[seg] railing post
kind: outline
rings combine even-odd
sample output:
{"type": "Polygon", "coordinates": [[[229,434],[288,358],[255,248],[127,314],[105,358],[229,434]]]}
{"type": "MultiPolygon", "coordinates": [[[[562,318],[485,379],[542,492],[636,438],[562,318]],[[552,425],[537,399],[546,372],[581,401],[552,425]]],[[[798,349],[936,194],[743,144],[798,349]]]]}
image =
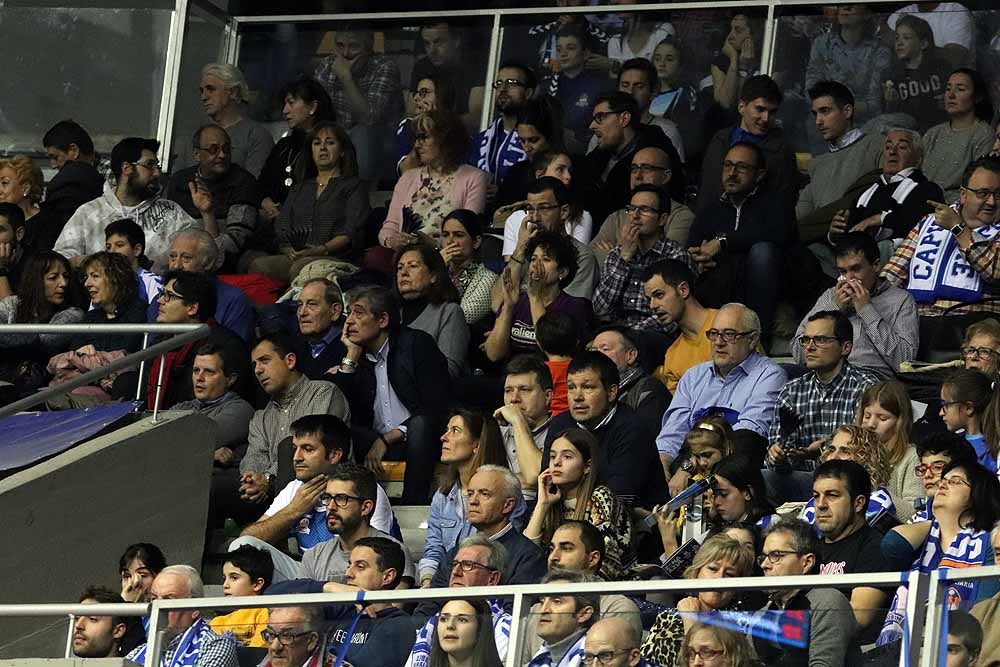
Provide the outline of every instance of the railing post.
{"type": "MultiPolygon", "coordinates": [[[[136,401],[140,400],[143,384],[143,376],[145,364],[145,358],[140,363],[138,373],[138,379],[135,399],[136,401]]],[[[143,340],[141,350],[142,352],[148,347],[149,332],[143,334],[143,340]]]]}
{"type": "Polygon", "coordinates": [[[157,379],[152,420],[153,425],[157,423],[158,413],[161,395],[163,378],[166,361],[166,352],[160,355],[160,362],[157,379]]]}
{"type": "Polygon", "coordinates": [[[924,667],[937,667],[940,663],[940,644],[943,615],[947,613],[947,600],[944,591],[947,584],[947,570],[936,569],[931,571],[928,577],[928,586],[925,609],[925,620],[923,628],[923,643],[919,666],[924,667]]]}
{"type": "Polygon", "coordinates": [[[922,603],[927,597],[929,577],[917,571],[911,571],[906,578],[907,592],[907,600],[904,623],[904,649],[900,653],[899,667],[918,667],[920,659],[924,629],[926,624],[926,609],[922,603]]]}
{"type": "Polygon", "coordinates": [[[73,646],[73,638],[75,630],[75,617],[73,614],[69,614],[69,626],[68,630],[64,658],[70,659],[74,657],[73,646]]]}
{"type": "Polygon", "coordinates": [[[510,635],[507,650],[507,654],[505,663],[506,667],[521,667],[519,660],[523,649],[524,643],[523,635],[528,623],[523,623],[523,615],[526,611],[524,607],[524,595],[521,593],[515,593],[513,597],[511,618],[510,635]]]}
{"type": "Polygon", "coordinates": [[[146,651],[145,656],[145,663],[146,667],[157,667],[160,663],[160,658],[163,648],[163,636],[165,628],[161,629],[161,617],[166,615],[161,610],[159,606],[158,601],[154,600],[150,606],[150,622],[148,630],[146,651]]]}

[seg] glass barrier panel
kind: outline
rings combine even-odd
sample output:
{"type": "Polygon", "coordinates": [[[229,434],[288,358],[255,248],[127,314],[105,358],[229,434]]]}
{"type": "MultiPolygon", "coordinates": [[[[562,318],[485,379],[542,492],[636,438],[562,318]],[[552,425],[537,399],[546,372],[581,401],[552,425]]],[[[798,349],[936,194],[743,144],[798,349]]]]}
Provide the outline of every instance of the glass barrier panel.
{"type": "Polygon", "coordinates": [[[167,9],[24,7],[0,6],[0,31],[6,55],[4,79],[19,84],[9,90],[0,107],[0,153],[45,155],[40,141],[46,130],[60,120],[72,118],[89,131],[98,152],[106,154],[117,141],[126,136],[155,136],[160,110],[166,51],[172,11],[167,9]]]}

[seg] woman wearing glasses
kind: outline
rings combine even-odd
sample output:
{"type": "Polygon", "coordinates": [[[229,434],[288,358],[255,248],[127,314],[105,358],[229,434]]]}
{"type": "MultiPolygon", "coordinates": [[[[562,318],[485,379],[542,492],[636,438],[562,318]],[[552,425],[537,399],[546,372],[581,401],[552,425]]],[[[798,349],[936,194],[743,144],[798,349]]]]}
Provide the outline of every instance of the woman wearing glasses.
{"type": "MultiPolygon", "coordinates": [[[[748,604],[732,592],[701,592],[678,601],[675,609],[669,609],[659,613],[640,651],[644,658],[659,665],[676,665],[678,654],[684,656],[684,646],[688,643],[692,633],[700,626],[701,617],[720,610],[735,610],[756,608],[761,605],[748,604]]],[[[709,538],[698,550],[691,565],[684,573],[684,579],[699,580],[753,576],[754,556],[737,541],[725,535],[716,535],[709,538]]]]}
{"type": "MultiPolygon", "coordinates": [[[[883,539],[881,549],[890,566],[901,569],[907,567],[925,574],[936,569],[965,568],[994,565],[994,553],[990,543],[990,532],[1000,517],[1000,485],[995,474],[972,462],[954,461],[943,468],[934,498],[933,518],[928,521],[895,527],[883,539]]],[[[965,608],[1000,591],[1000,582],[990,579],[952,582],[948,588],[947,602],[949,609],[965,608]]],[[[906,586],[901,586],[897,591],[878,642],[880,646],[902,637],[906,603],[906,586]]]]}
{"type": "Polygon", "coordinates": [[[913,523],[926,520],[932,516],[932,503],[944,468],[954,461],[963,461],[972,462],[976,460],[975,452],[967,440],[960,435],[948,432],[932,434],[916,445],[916,451],[920,461],[914,468],[914,472],[921,481],[923,489],[923,497],[914,503],[914,512],[906,522],[913,523]]]}
{"type": "Polygon", "coordinates": [[[442,607],[431,641],[429,667],[502,667],[493,630],[493,616],[487,603],[482,600],[450,600],[442,607]]]}
{"type": "Polygon", "coordinates": [[[397,126],[396,137],[397,157],[397,171],[399,175],[410,169],[421,166],[414,149],[415,122],[419,115],[437,109],[456,110],[456,93],[449,80],[437,74],[419,79],[416,88],[407,99],[407,108],[412,110],[412,114],[403,118],[397,126]]]}
{"type": "Polygon", "coordinates": [[[463,163],[467,156],[469,139],[461,119],[456,113],[442,109],[434,109],[417,117],[414,123],[414,149],[420,165],[404,173],[395,186],[386,219],[378,235],[380,245],[395,250],[411,240],[414,234],[420,233],[438,242],[441,224],[448,213],[461,207],[481,214],[484,210],[489,176],[481,170],[463,163]]]}
{"type": "Polygon", "coordinates": [[[681,665],[691,667],[702,665],[706,667],[748,667],[759,664],[745,634],[733,630],[703,623],[695,623],[685,635],[681,650],[681,665]]]}
{"type": "Polygon", "coordinates": [[[1000,397],[997,390],[996,382],[977,370],[964,369],[955,372],[946,379],[941,388],[941,403],[940,414],[948,430],[954,432],[964,432],[965,437],[975,450],[978,462],[996,475],[998,468],[998,445],[1000,445],[1000,397]]]}
{"type": "MultiPolygon", "coordinates": [[[[483,465],[507,466],[507,457],[499,427],[493,417],[477,411],[459,409],[450,415],[446,429],[441,438],[441,462],[443,469],[438,479],[438,488],[432,498],[425,545],[418,567],[421,586],[428,587],[447,551],[473,532],[468,519],[466,500],[466,489],[474,473],[483,465]]],[[[520,507],[511,518],[519,518],[521,523],[526,510],[522,499],[520,507]]]]}

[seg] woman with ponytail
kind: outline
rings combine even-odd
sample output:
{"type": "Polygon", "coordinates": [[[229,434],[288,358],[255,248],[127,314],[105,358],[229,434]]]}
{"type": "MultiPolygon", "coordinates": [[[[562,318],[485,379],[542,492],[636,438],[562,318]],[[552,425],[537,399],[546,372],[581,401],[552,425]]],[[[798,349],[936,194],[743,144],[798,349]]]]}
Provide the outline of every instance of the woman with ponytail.
{"type": "Polygon", "coordinates": [[[941,405],[940,414],[948,429],[953,432],[964,431],[964,435],[975,451],[978,462],[993,473],[997,473],[998,444],[1000,446],[1000,398],[996,381],[977,370],[963,369],[955,372],[946,379],[941,388],[941,405]]]}

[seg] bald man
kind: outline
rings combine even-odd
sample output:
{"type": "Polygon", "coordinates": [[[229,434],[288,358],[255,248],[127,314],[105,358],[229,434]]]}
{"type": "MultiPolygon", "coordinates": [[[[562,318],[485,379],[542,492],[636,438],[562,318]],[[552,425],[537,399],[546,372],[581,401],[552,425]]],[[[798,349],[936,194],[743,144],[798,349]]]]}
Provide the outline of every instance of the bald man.
{"type": "Polygon", "coordinates": [[[605,667],[651,667],[651,664],[640,656],[641,633],[636,630],[636,625],[617,615],[617,617],[602,618],[587,631],[584,643],[583,664],[599,664],[605,667]]]}
{"type": "MultiPolygon", "coordinates": [[[[673,177],[670,159],[665,151],[656,147],[648,147],[637,150],[631,162],[630,179],[630,189],[634,190],[638,185],[645,184],[667,188],[673,177]]],[[[629,223],[630,217],[623,208],[608,215],[596,236],[592,239],[591,244],[600,265],[602,266],[611,250],[619,244],[619,229],[629,223]]],[[[675,242],[686,248],[688,240],[689,230],[694,221],[694,212],[683,204],[671,198],[669,215],[665,228],[664,238],[675,242]]]]}

